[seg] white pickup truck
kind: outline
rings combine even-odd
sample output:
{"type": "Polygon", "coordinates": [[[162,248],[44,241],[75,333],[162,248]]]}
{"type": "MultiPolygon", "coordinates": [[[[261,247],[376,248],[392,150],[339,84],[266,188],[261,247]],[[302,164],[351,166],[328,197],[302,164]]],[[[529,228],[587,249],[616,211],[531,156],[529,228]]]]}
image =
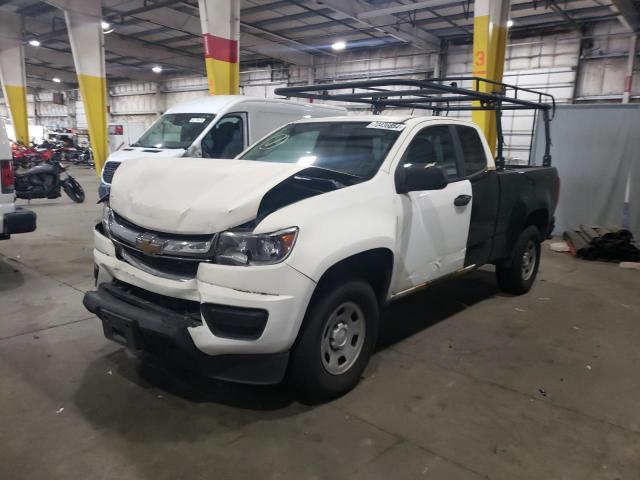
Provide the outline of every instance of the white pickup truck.
{"type": "Polygon", "coordinates": [[[15,206],[15,196],[14,179],[11,146],[6,133],[4,122],[0,118],[0,240],[9,239],[12,234],[25,233],[34,231],[36,227],[36,215],[34,212],[15,206]]]}
{"type": "Polygon", "coordinates": [[[233,160],[191,159],[134,159],[120,166],[102,222],[95,227],[96,290],[86,293],[83,304],[101,319],[106,337],[128,346],[181,360],[213,377],[248,383],[278,383],[288,374],[295,386],[312,399],[332,398],[349,390],[357,383],[376,345],[380,306],[439,280],[491,263],[496,265],[498,285],[513,294],[527,293],[535,278],[540,259],[540,244],[550,231],[559,188],[557,173],[553,167],[497,168],[488,145],[475,124],[444,117],[362,116],[299,120],[273,132],[233,160]]]}

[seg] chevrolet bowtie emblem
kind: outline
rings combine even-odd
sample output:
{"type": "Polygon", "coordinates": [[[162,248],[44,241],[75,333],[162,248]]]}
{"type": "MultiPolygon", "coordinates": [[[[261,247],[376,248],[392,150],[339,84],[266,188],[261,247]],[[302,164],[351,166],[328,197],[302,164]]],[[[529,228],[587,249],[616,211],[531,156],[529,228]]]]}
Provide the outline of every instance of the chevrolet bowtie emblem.
{"type": "Polygon", "coordinates": [[[157,235],[150,233],[146,232],[139,234],[136,238],[136,247],[146,255],[155,255],[161,252],[164,245],[164,241],[160,240],[157,235]]]}

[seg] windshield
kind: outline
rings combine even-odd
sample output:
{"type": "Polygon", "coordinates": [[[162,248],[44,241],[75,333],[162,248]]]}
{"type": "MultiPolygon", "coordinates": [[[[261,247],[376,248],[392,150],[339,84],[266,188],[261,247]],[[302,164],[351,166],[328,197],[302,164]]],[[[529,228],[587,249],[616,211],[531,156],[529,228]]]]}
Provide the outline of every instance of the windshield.
{"type": "Polygon", "coordinates": [[[166,114],[160,117],[140,138],[137,142],[131,145],[134,147],[155,148],[176,149],[185,149],[189,147],[198,136],[214,118],[215,114],[189,113],[181,113],[179,114],[166,114]]]}
{"type": "Polygon", "coordinates": [[[365,178],[370,178],[376,173],[404,126],[403,124],[384,122],[316,122],[290,124],[272,134],[258,143],[239,158],[245,160],[253,160],[280,163],[296,163],[307,166],[319,167],[365,178]]]}

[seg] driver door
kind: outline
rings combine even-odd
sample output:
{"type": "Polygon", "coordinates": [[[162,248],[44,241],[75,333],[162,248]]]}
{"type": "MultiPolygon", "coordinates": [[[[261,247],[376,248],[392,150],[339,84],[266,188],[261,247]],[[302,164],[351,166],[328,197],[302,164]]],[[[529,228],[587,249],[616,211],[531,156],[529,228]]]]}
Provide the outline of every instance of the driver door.
{"type": "Polygon", "coordinates": [[[403,168],[408,164],[423,163],[434,164],[446,171],[449,183],[443,190],[415,191],[399,195],[401,208],[399,228],[398,262],[392,294],[396,294],[431,281],[463,268],[470,221],[472,203],[470,182],[462,177],[463,173],[455,146],[453,127],[446,125],[437,125],[424,128],[418,131],[411,140],[397,168],[403,168]]]}
{"type": "Polygon", "coordinates": [[[244,150],[246,146],[246,114],[242,113],[235,113],[226,115],[216,122],[203,138],[201,144],[202,156],[206,158],[213,158],[232,159],[244,150]]]}

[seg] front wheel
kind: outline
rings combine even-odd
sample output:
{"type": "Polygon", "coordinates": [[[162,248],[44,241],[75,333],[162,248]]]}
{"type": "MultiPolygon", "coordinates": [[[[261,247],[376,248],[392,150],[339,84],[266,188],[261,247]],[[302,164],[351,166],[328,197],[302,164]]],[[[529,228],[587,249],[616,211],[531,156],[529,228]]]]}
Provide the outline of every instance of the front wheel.
{"type": "Polygon", "coordinates": [[[293,385],[307,400],[314,401],[326,400],[340,396],[352,389],[358,382],[376,345],[379,313],[377,298],[371,286],[363,280],[352,280],[317,294],[310,305],[291,357],[289,376],[293,385]]]}
{"type": "Polygon", "coordinates": [[[498,286],[505,292],[517,295],[525,294],[529,291],[535,279],[539,267],[541,250],[540,245],[540,234],[537,228],[533,226],[528,226],[520,235],[516,243],[513,256],[510,262],[505,265],[498,265],[496,268],[496,275],[498,286]]]}
{"type": "Polygon", "coordinates": [[[69,176],[63,183],[62,185],[65,192],[74,202],[78,203],[82,203],[85,199],[85,193],[82,187],[73,177],[69,176]]]}

